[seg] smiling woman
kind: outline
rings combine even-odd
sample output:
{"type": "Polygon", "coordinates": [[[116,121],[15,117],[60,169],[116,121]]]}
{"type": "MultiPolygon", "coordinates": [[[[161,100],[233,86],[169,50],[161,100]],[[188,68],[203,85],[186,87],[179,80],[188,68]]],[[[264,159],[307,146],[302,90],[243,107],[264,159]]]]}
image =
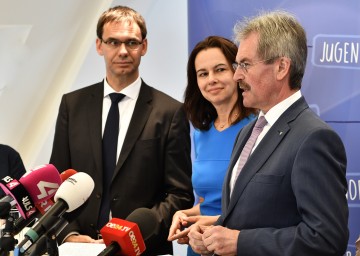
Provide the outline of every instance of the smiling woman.
{"type": "MultiPolygon", "coordinates": [[[[168,239],[172,241],[176,240],[181,244],[188,243],[188,234],[193,223],[209,224],[216,219],[221,212],[221,195],[223,180],[225,176],[235,138],[239,131],[255,117],[256,111],[243,105],[241,91],[237,83],[233,78],[234,70],[231,64],[235,58],[238,47],[228,39],[217,36],[210,36],[197,44],[189,56],[187,72],[187,84],[184,103],[187,115],[195,129],[193,135],[193,148],[194,152],[192,182],[195,192],[199,197],[199,203],[191,208],[176,212],[173,217],[168,239]],[[184,226],[190,228],[183,230],[184,226]]],[[[189,246],[187,255],[197,255],[189,246]]]]}

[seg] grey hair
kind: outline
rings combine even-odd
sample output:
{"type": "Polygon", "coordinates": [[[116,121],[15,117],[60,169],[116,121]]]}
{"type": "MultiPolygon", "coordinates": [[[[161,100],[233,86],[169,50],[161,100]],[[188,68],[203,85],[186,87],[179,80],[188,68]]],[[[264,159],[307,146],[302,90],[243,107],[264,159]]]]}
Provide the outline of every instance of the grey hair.
{"type": "Polygon", "coordinates": [[[259,34],[259,39],[257,49],[258,56],[262,59],[269,59],[277,57],[286,57],[291,59],[290,76],[290,84],[291,88],[300,88],[306,65],[307,55],[307,42],[306,33],[303,27],[297,20],[294,15],[288,12],[280,10],[268,12],[262,12],[258,15],[250,18],[245,18],[241,21],[238,21],[234,27],[234,40],[239,43],[253,33],[259,34]]]}

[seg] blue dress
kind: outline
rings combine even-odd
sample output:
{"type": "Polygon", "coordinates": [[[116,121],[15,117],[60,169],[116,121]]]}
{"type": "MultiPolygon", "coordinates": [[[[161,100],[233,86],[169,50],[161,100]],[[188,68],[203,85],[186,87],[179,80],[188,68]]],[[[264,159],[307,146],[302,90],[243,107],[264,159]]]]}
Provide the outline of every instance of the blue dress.
{"type": "MultiPolygon", "coordinates": [[[[243,127],[254,119],[254,114],[248,117],[222,131],[217,131],[213,123],[209,131],[202,131],[195,129],[193,135],[193,148],[194,152],[193,156],[192,173],[192,184],[196,195],[205,199],[200,205],[200,211],[201,215],[208,215],[212,216],[221,214],[221,201],[223,180],[224,180],[230,159],[236,136],[243,127]]],[[[190,246],[188,246],[188,256],[197,254],[193,252],[190,246]]]]}

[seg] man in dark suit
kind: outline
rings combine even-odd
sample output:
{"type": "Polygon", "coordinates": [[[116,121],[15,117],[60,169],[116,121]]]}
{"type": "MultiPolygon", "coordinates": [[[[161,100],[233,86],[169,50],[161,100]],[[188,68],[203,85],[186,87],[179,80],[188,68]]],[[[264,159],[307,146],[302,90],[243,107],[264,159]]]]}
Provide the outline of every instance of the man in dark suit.
{"type": "MultiPolygon", "coordinates": [[[[26,170],[20,155],[15,149],[7,145],[1,144],[0,145],[0,179],[5,178],[3,177],[10,176],[18,180],[26,173],[26,170]]],[[[1,188],[0,190],[0,198],[4,196],[5,196],[5,194],[1,188]]]]}
{"type": "Polygon", "coordinates": [[[71,168],[91,175],[95,182],[95,188],[89,199],[88,204],[78,219],[66,227],[59,237],[61,241],[76,242],[98,242],[97,237],[99,230],[106,223],[100,223],[100,212],[104,210],[103,204],[110,203],[110,211],[106,213],[108,222],[110,213],[112,217],[124,219],[135,209],[143,207],[150,208],[157,217],[156,228],[146,242],[146,255],[172,254],[172,244],[166,241],[172,216],[178,210],[191,207],[194,200],[191,183],[191,168],[189,126],[181,103],[161,92],[147,85],[139,76],[139,68],[141,57],[145,55],[147,50],[146,26],[143,17],[131,8],[117,5],[102,14],[98,22],[97,29],[96,49],[99,55],[104,56],[106,67],[106,78],[101,82],[64,95],[61,102],[56,127],[52,153],[50,162],[61,171],[71,168]],[[118,138],[109,139],[118,141],[116,166],[111,175],[109,184],[105,184],[105,172],[102,146],[102,137],[111,103],[109,94],[119,92],[126,96],[118,103],[120,119],[118,138]],[[107,188],[109,196],[104,199],[107,188]]]}
{"type": "Polygon", "coordinates": [[[266,124],[256,139],[253,147],[248,147],[255,121],[241,130],[236,140],[223,188],[222,203],[222,213],[215,226],[207,227],[198,225],[191,228],[189,233],[190,243],[194,250],[202,254],[213,253],[220,255],[302,255],[318,256],[323,255],[343,255],[346,250],[348,238],[348,209],[346,196],[347,184],[345,177],[347,160],[343,143],[337,134],[311,110],[300,92],[301,84],[306,64],[307,52],[307,41],[305,31],[295,18],[286,12],[276,11],[265,13],[241,23],[235,26],[236,37],[240,43],[234,66],[236,70],[234,78],[243,90],[244,106],[260,109],[259,120],[265,118],[266,124]],[[249,148],[251,153],[242,168],[238,168],[240,160],[249,148]]]}

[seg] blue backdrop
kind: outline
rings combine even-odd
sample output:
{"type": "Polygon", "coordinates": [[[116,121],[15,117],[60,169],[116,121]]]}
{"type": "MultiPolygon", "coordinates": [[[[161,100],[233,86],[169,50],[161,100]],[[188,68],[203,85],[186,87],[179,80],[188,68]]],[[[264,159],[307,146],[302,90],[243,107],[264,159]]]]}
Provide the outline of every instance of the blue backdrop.
{"type": "Polygon", "coordinates": [[[347,177],[349,190],[347,195],[350,214],[349,219],[350,239],[349,237],[347,256],[355,255],[355,242],[360,233],[360,171],[358,167],[360,163],[360,113],[360,0],[354,0],[339,1],[335,0],[293,0],[289,1],[261,0],[254,1],[250,0],[188,0],[189,52],[197,42],[210,35],[220,35],[232,39],[232,31],[234,24],[244,16],[253,16],[261,10],[283,9],[294,13],[306,30],[308,41],[308,61],[302,88],[302,92],[313,110],[325,121],[335,129],[341,137],[345,145],[348,159],[347,177]]]}

